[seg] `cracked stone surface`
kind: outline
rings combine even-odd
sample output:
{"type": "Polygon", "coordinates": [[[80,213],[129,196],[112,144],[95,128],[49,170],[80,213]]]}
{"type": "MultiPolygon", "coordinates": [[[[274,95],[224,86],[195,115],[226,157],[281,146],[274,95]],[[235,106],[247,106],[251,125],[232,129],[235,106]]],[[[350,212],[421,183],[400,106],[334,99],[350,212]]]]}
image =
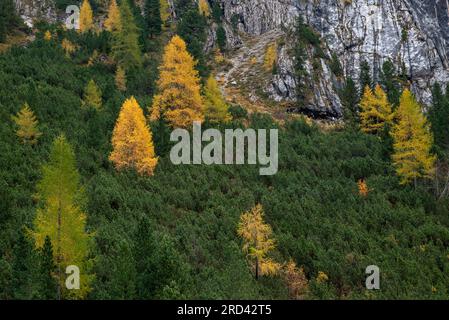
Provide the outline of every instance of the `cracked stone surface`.
{"type": "MultiPolygon", "coordinates": [[[[385,59],[391,59],[398,66],[405,64],[409,76],[412,82],[412,88],[419,100],[426,104],[431,103],[430,87],[435,82],[445,83],[449,81],[449,72],[448,47],[449,35],[448,0],[354,0],[350,1],[338,0],[305,1],[301,0],[221,0],[226,24],[235,28],[241,33],[258,36],[275,29],[287,31],[292,29],[299,14],[321,35],[326,53],[336,52],[344,69],[345,75],[358,79],[360,60],[369,61],[375,80],[379,75],[379,71],[385,59]],[[407,30],[408,40],[403,42],[403,30],[407,30]]],[[[322,71],[315,85],[313,93],[307,102],[307,107],[311,110],[338,116],[341,115],[341,105],[336,95],[337,82],[326,65],[326,61],[322,60],[322,71]]],[[[289,52],[290,43],[286,43],[278,52],[278,74],[274,75],[266,90],[275,101],[290,100],[294,99],[295,80],[293,76],[293,58],[289,52]]],[[[311,61],[305,66],[310,70],[311,61]]]]}
{"type": "MultiPolygon", "coordinates": [[[[321,35],[324,52],[329,56],[335,52],[339,58],[346,75],[358,80],[360,60],[367,60],[372,67],[373,78],[378,78],[381,64],[387,59],[391,59],[398,66],[405,64],[408,75],[412,83],[412,88],[418,99],[428,105],[431,101],[430,87],[436,81],[443,84],[449,82],[449,0],[256,0],[219,0],[224,11],[224,27],[226,31],[230,50],[235,49],[238,55],[247,38],[259,39],[264,44],[263,35],[280,32],[279,39],[283,38],[292,30],[299,14],[321,35]],[[403,30],[407,30],[408,40],[403,42],[403,30]]],[[[321,72],[306,81],[309,85],[313,84],[312,94],[308,95],[306,106],[309,110],[333,117],[341,116],[341,104],[335,91],[342,82],[334,77],[328,66],[329,60],[320,59],[321,72]]],[[[267,85],[262,89],[274,102],[294,102],[296,81],[293,72],[294,59],[291,53],[292,41],[286,41],[278,47],[277,73],[271,76],[267,85]]],[[[64,19],[63,14],[55,12],[53,0],[15,0],[18,11],[28,24],[32,24],[33,19],[44,19],[52,21],[64,19]]],[[[306,64],[307,70],[312,71],[312,58],[306,64]]],[[[213,40],[214,32],[212,27],[209,38],[213,40]]],[[[209,42],[205,49],[210,50],[213,42],[209,42]]]]}

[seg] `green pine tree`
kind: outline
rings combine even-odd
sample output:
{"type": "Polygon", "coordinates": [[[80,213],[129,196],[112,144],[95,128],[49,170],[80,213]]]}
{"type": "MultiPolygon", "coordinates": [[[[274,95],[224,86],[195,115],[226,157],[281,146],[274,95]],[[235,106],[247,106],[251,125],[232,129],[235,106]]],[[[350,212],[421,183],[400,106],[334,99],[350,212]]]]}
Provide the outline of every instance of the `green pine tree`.
{"type": "Polygon", "coordinates": [[[443,92],[440,83],[435,83],[432,90],[433,103],[432,104],[429,111],[429,118],[437,149],[438,154],[443,155],[443,153],[446,153],[449,148],[449,91],[446,92],[446,96],[443,92]]]}
{"type": "Polygon", "coordinates": [[[168,122],[162,113],[159,119],[151,122],[151,126],[153,134],[153,138],[155,149],[156,154],[161,157],[163,157],[169,153],[172,146],[173,145],[170,139],[171,130],[168,122]]]}
{"type": "Polygon", "coordinates": [[[12,264],[13,276],[13,287],[15,299],[30,299],[33,297],[34,285],[34,272],[35,267],[33,261],[33,249],[32,245],[26,235],[21,231],[17,240],[13,248],[14,256],[12,264]]]}
{"type": "Polygon", "coordinates": [[[10,300],[14,298],[13,289],[13,284],[12,286],[13,278],[12,274],[13,272],[12,267],[8,257],[2,256],[4,257],[0,257],[0,299],[5,300],[10,300]]]}
{"type": "Polygon", "coordinates": [[[331,58],[330,67],[332,71],[336,77],[342,77],[344,74],[343,69],[340,62],[339,58],[336,53],[333,53],[331,58]]]}
{"type": "MultiPolygon", "coordinates": [[[[145,17],[143,16],[142,11],[140,5],[136,4],[136,0],[127,0],[133,16],[134,17],[134,21],[137,27],[138,31],[138,40],[139,46],[145,48],[146,38],[149,36],[147,32],[145,17]]],[[[139,0],[140,3],[141,0],[139,0]]]]}
{"type": "Polygon", "coordinates": [[[99,230],[96,237],[97,241],[104,244],[98,248],[99,252],[99,261],[95,265],[95,269],[96,279],[100,280],[95,282],[95,289],[91,295],[92,299],[111,299],[126,300],[139,299],[140,297],[136,296],[136,277],[135,264],[132,247],[133,245],[132,241],[123,238],[122,234],[117,231],[117,225],[109,224],[103,230],[99,230]]]}
{"type": "Polygon", "coordinates": [[[43,247],[39,251],[39,256],[40,260],[39,267],[39,283],[40,299],[56,299],[57,287],[57,283],[54,274],[56,271],[56,267],[53,256],[53,250],[50,238],[46,235],[43,247]]]}
{"type": "Polygon", "coordinates": [[[360,122],[359,115],[359,101],[358,92],[355,83],[351,77],[348,77],[344,86],[340,94],[341,101],[343,108],[344,116],[347,126],[351,128],[356,128],[360,122]]]}
{"type": "Polygon", "coordinates": [[[139,224],[137,232],[135,236],[135,246],[134,255],[136,260],[137,282],[137,295],[142,299],[152,299],[154,292],[153,270],[152,255],[154,254],[155,248],[154,244],[155,240],[147,218],[143,218],[139,224]]]}
{"type": "Polygon", "coordinates": [[[153,231],[147,218],[143,218],[138,225],[138,229],[134,237],[134,254],[136,266],[137,278],[137,296],[142,299],[158,299],[163,295],[167,287],[174,287],[179,288],[178,284],[183,281],[185,272],[182,268],[183,266],[181,258],[177,252],[171,239],[164,234],[158,234],[153,231]]]}
{"type": "Polygon", "coordinates": [[[145,20],[147,32],[151,38],[153,38],[161,34],[162,28],[162,22],[160,8],[160,0],[146,0],[145,5],[144,14],[145,12],[145,20]]]}
{"type": "Polygon", "coordinates": [[[140,67],[142,63],[141,51],[139,45],[139,29],[136,24],[134,16],[127,0],[121,2],[119,7],[120,9],[122,28],[113,32],[112,35],[113,39],[112,44],[112,55],[117,64],[121,66],[126,70],[136,67],[140,67]]]}
{"type": "Polygon", "coordinates": [[[177,27],[177,34],[186,42],[188,51],[198,62],[196,68],[199,72],[202,78],[206,78],[209,74],[209,68],[207,65],[203,50],[207,36],[206,32],[207,22],[206,18],[200,14],[198,8],[195,6],[189,6],[188,10],[182,14],[182,18],[177,27]]]}
{"type": "Polygon", "coordinates": [[[5,18],[4,13],[1,9],[0,14],[0,43],[5,42],[6,38],[7,31],[6,22],[6,16],[5,18]]]}
{"type": "Polygon", "coordinates": [[[223,14],[222,10],[218,1],[214,1],[212,5],[212,16],[215,22],[215,23],[220,24],[221,22],[221,18],[223,14]]]}
{"type": "Polygon", "coordinates": [[[400,89],[400,85],[398,80],[398,76],[394,65],[391,60],[388,59],[383,63],[382,70],[380,77],[381,84],[387,94],[388,100],[394,107],[398,106],[401,94],[400,89]]]}
{"type": "Polygon", "coordinates": [[[224,52],[226,48],[226,32],[222,25],[220,24],[216,30],[217,40],[218,47],[220,48],[221,52],[224,52]]]}
{"type": "Polygon", "coordinates": [[[367,86],[372,89],[373,89],[373,81],[371,75],[371,69],[367,61],[363,60],[360,65],[360,76],[359,83],[360,81],[359,88],[359,93],[360,97],[362,97],[364,93],[364,91],[367,86]]]}
{"type": "Polygon", "coordinates": [[[6,40],[6,36],[8,32],[11,28],[17,27],[19,24],[19,19],[17,15],[15,10],[15,6],[13,0],[1,0],[0,3],[0,44],[6,40]]]}
{"type": "Polygon", "coordinates": [[[296,82],[296,98],[298,107],[304,107],[305,103],[306,93],[306,89],[305,80],[307,76],[307,71],[305,65],[307,58],[306,48],[304,42],[304,34],[303,36],[304,22],[302,16],[299,15],[296,28],[296,43],[294,49],[295,60],[294,67],[296,82]]]}

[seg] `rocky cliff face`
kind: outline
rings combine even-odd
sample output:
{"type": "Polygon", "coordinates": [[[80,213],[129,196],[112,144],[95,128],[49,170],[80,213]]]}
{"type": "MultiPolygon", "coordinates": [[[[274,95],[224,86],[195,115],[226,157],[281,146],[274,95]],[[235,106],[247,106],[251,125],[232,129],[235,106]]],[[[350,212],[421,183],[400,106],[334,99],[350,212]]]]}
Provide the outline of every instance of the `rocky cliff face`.
{"type": "MultiPolygon", "coordinates": [[[[259,36],[276,29],[286,32],[292,29],[299,14],[320,34],[327,54],[334,52],[339,57],[346,75],[351,75],[354,79],[358,79],[360,60],[367,60],[373,67],[372,72],[375,79],[379,76],[380,67],[386,59],[390,59],[398,66],[405,65],[415,93],[421,101],[428,104],[431,100],[429,87],[436,81],[444,83],[449,81],[448,43],[449,39],[448,12],[448,0],[326,0],[317,1],[291,0],[221,0],[225,18],[229,26],[234,26],[240,35],[259,36]]],[[[338,82],[328,69],[326,61],[322,60],[322,71],[317,79],[309,79],[315,83],[313,93],[307,102],[308,109],[335,117],[341,115],[341,106],[335,92],[338,82]]],[[[270,84],[264,89],[277,101],[294,99],[295,81],[292,68],[292,55],[288,53],[290,44],[288,40],[278,51],[278,73],[272,77],[270,84]]],[[[231,47],[238,45],[233,34],[231,47]]],[[[311,61],[306,68],[311,72],[311,61]]]]}
{"type": "MultiPolygon", "coordinates": [[[[292,40],[287,36],[294,28],[298,14],[320,34],[323,44],[323,51],[328,56],[336,52],[343,67],[345,75],[358,79],[360,60],[367,60],[372,66],[373,78],[378,78],[381,65],[386,59],[390,59],[398,66],[405,65],[414,92],[421,101],[427,104],[432,102],[429,87],[436,81],[443,83],[449,82],[449,0],[255,0],[219,0],[223,9],[226,33],[231,54],[236,51],[233,62],[238,64],[233,69],[239,71],[235,75],[227,74],[226,79],[233,83],[237,80],[245,79],[245,68],[240,68],[245,63],[236,58],[263,60],[263,47],[273,41],[278,41],[277,69],[275,73],[268,75],[269,79],[263,82],[263,88],[253,88],[251,97],[262,92],[274,101],[294,104],[296,83],[293,69],[292,40]],[[246,49],[252,56],[244,53],[246,49]]],[[[341,83],[330,71],[328,59],[316,59],[313,52],[309,51],[309,60],[305,65],[310,76],[306,83],[310,88],[306,103],[307,110],[316,115],[327,117],[338,117],[342,115],[341,105],[336,92],[341,83]],[[316,73],[317,65],[320,71],[316,73]]],[[[16,8],[29,25],[34,18],[40,18],[52,21],[58,20],[53,0],[16,0],[16,8]]],[[[215,35],[212,27],[209,41],[206,47],[209,49],[213,46],[215,35]]],[[[248,78],[253,83],[255,74],[248,78]]]]}
{"type": "Polygon", "coordinates": [[[57,16],[55,6],[55,2],[51,0],[15,0],[16,9],[19,14],[23,19],[26,24],[30,27],[34,26],[33,25],[33,20],[38,19],[42,19],[50,22],[54,22],[57,20],[57,16]]]}

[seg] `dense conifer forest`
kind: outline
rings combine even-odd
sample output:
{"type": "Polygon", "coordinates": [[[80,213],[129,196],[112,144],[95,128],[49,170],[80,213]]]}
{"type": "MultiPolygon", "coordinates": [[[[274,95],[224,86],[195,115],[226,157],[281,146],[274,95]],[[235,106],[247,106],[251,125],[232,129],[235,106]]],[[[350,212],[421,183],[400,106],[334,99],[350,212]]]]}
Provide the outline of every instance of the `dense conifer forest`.
{"type": "MultiPolygon", "coordinates": [[[[12,1],[2,1],[0,16],[0,42],[6,44],[19,34],[35,35],[35,39],[24,44],[4,45],[0,57],[0,299],[449,299],[449,217],[448,162],[449,94],[441,83],[433,87],[433,105],[422,109],[398,68],[389,61],[383,65],[383,76],[376,82],[364,67],[359,82],[343,75],[337,59],[331,57],[334,72],[344,80],[340,93],[345,116],[338,121],[316,121],[300,114],[286,114],[281,119],[268,112],[251,112],[224,96],[214,76],[220,66],[216,56],[226,55],[224,29],[220,29],[221,9],[215,1],[177,0],[177,20],[169,15],[165,0],[145,0],[143,13],[134,1],[83,1],[81,6],[80,30],[69,30],[60,23],[37,22],[31,31],[14,12],[12,1]],[[193,120],[203,120],[203,129],[279,129],[279,167],[276,175],[261,176],[257,165],[174,165],[170,159],[170,134],[175,127],[191,128],[193,120]],[[205,53],[206,29],[213,20],[218,26],[217,53],[205,53]],[[372,264],[380,268],[381,290],[367,290],[365,269],[372,264]],[[69,290],[65,285],[67,265],[80,267],[80,290],[69,290]],[[101,14],[105,17],[104,29],[95,22],[101,14]]],[[[306,71],[303,59],[306,48],[319,48],[319,37],[299,18],[294,38],[295,71],[299,85],[306,71]]],[[[276,46],[270,46],[261,68],[269,72],[276,67],[276,46]]],[[[298,108],[307,89],[298,85],[298,108]]]]}

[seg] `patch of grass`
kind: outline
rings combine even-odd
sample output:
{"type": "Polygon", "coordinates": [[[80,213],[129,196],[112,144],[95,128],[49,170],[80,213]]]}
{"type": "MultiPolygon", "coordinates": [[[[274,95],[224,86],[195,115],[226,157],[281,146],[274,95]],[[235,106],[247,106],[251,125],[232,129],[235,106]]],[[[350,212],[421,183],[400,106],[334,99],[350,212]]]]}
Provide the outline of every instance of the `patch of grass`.
{"type": "Polygon", "coordinates": [[[22,32],[15,32],[14,34],[10,35],[7,36],[7,39],[5,43],[0,43],[0,53],[2,53],[6,51],[11,47],[16,45],[18,46],[26,44],[29,40],[29,36],[26,34],[22,32]]]}

